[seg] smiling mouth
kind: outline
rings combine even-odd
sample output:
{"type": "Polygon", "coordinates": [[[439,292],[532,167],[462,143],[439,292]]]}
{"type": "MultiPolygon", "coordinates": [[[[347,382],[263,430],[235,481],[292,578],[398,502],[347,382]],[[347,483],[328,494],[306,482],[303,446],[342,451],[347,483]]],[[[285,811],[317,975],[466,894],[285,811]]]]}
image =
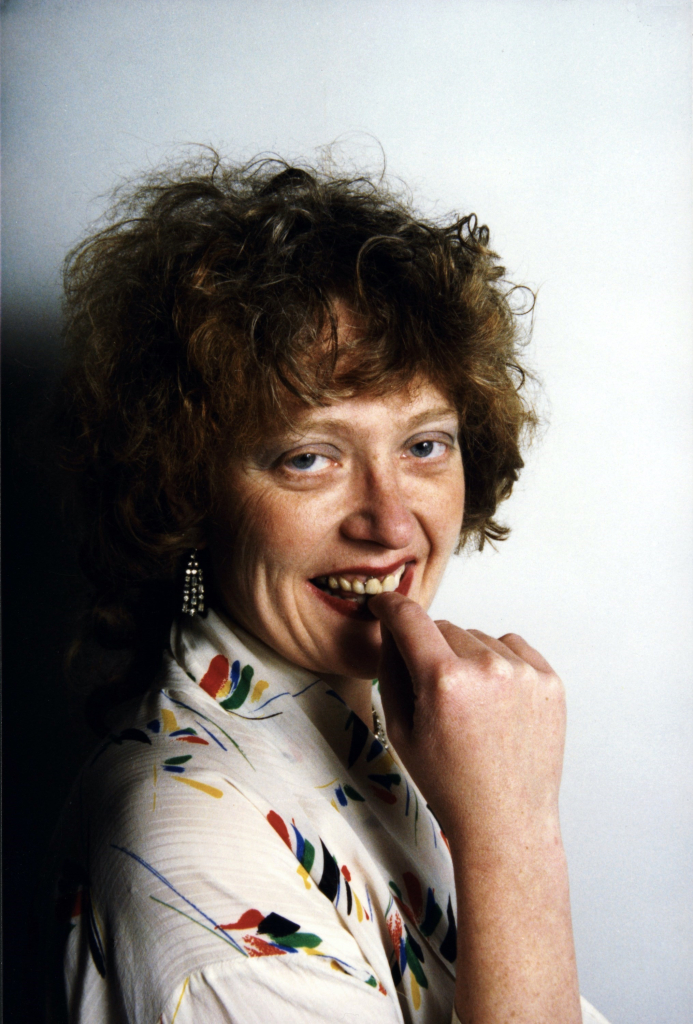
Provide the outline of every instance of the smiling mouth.
{"type": "Polygon", "coordinates": [[[384,593],[393,592],[397,590],[407,569],[412,563],[404,563],[393,572],[379,576],[362,573],[348,573],[315,577],[309,581],[318,589],[331,597],[337,598],[357,607],[365,604],[369,597],[384,593]]]}

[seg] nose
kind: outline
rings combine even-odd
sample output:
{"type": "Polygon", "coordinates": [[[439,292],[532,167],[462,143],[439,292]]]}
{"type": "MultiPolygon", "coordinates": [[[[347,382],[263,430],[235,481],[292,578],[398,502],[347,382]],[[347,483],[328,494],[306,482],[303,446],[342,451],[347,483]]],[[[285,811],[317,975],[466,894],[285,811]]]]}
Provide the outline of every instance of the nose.
{"type": "Polygon", "coordinates": [[[342,521],[341,528],[342,535],[349,540],[370,543],[394,550],[405,548],[414,539],[416,519],[401,489],[395,472],[385,467],[372,467],[360,473],[358,482],[352,478],[353,507],[342,521]]]}

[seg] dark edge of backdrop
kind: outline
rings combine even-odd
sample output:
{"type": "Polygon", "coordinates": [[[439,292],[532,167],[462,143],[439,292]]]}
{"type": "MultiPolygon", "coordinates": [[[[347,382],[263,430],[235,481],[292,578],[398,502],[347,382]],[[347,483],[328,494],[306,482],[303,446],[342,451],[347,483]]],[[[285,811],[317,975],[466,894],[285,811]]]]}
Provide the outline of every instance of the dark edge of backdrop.
{"type": "Polygon", "coordinates": [[[14,315],[2,329],[2,465],[3,487],[2,539],[3,683],[2,712],[3,774],[3,1021],[7,1024],[43,1024],[43,1016],[37,1001],[38,984],[49,968],[40,940],[42,916],[51,910],[39,901],[39,882],[49,842],[75,774],[95,740],[83,724],[77,697],[68,690],[63,671],[64,652],[72,637],[84,592],[77,566],[76,541],[61,507],[59,479],[47,434],[51,403],[59,371],[58,321],[44,318],[38,327],[35,318],[14,315]]]}

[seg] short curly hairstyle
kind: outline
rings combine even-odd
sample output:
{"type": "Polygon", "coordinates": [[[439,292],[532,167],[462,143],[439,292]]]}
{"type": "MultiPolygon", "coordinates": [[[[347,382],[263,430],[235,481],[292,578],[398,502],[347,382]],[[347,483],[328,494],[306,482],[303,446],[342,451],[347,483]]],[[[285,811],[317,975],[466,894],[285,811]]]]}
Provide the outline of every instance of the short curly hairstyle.
{"type": "Polygon", "coordinates": [[[82,565],[95,592],[86,629],[102,647],[158,652],[173,613],[184,556],[200,538],[214,501],[214,469],[231,454],[242,455],[297,402],[316,405],[358,393],[388,394],[422,375],[448,394],[458,411],[467,497],[460,543],[502,540],[509,531],[494,519],[499,502],[508,497],[523,465],[519,445],[535,421],[519,356],[522,339],[512,288],[489,245],[489,231],[471,215],[436,221],[419,217],[404,190],[366,176],[341,176],[271,158],[234,167],[212,153],[121,187],[102,228],[71,251],[65,265],[66,361],[58,412],[63,464],[74,474],[83,514],[82,565]],[[337,329],[337,304],[346,303],[360,326],[347,357],[337,329]]]}

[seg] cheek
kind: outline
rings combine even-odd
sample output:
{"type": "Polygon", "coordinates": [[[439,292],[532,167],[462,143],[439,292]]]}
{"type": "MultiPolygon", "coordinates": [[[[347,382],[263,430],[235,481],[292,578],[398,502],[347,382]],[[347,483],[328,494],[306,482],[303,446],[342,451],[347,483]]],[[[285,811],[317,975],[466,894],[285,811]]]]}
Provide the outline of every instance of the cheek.
{"type": "Polygon", "coordinates": [[[260,555],[264,548],[266,530],[262,504],[257,495],[244,495],[238,491],[228,491],[209,528],[209,547],[216,575],[223,589],[242,586],[244,581],[250,582],[256,570],[260,555]]]}
{"type": "Polygon", "coordinates": [[[246,590],[254,586],[261,575],[270,583],[279,575],[285,575],[292,566],[299,564],[314,547],[315,539],[310,529],[311,517],[291,499],[291,495],[263,488],[248,494],[232,514],[226,515],[216,528],[219,576],[226,585],[232,584],[246,590]]]}
{"type": "Polygon", "coordinates": [[[463,474],[460,466],[459,475],[456,473],[450,477],[445,488],[441,488],[436,496],[436,500],[431,506],[431,514],[432,532],[440,552],[448,557],[456,548],[459,538],[464,512],[465,491],[463,474]]]}

